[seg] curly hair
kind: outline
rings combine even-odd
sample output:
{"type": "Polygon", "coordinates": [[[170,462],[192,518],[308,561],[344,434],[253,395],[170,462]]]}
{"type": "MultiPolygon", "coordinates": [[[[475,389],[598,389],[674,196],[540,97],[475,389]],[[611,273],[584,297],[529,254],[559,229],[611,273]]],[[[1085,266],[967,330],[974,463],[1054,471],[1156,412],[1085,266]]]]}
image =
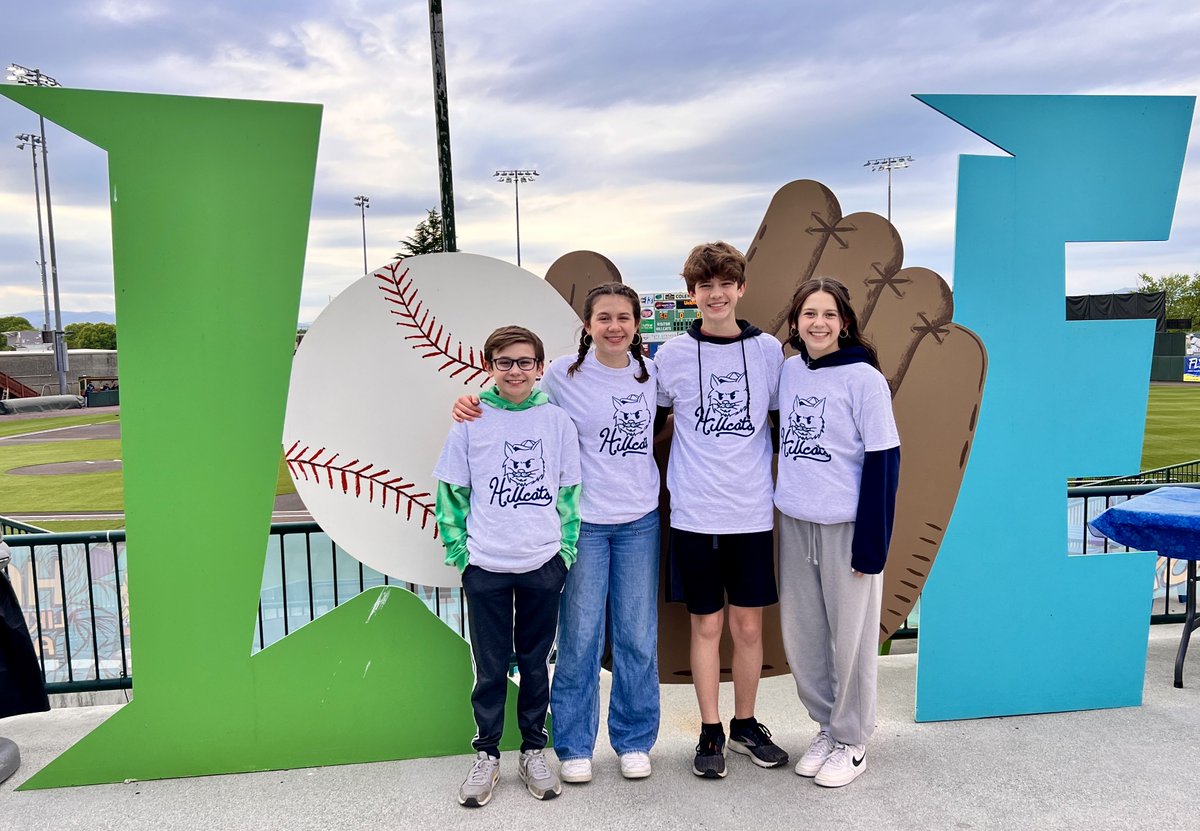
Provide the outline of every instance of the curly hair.
{"type": "Polygon", "coordinates": [[[738,249],[723,241],[698,245],[692,249],[684,263],[681,274],[685,281],[689,293],[694,293],[697,284],[702,280],[716,278],[725,278],[733,280],[740,286],[745,284],[746,258],[738,249]]]}

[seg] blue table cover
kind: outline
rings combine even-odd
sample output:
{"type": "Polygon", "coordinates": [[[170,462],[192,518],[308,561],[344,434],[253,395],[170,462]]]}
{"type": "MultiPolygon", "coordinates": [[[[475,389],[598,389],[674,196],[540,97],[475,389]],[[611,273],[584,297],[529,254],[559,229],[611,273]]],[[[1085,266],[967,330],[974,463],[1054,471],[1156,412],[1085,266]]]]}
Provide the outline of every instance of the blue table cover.
{"type": "Polygon", "coordinates": [[[1107,509],[1089,524],[1092,529],[1119,544],[1143,551],[1157,551],[1160,556],[1184,560],[1200,560],[1200,488],[1164,487],[1107,509]]]}

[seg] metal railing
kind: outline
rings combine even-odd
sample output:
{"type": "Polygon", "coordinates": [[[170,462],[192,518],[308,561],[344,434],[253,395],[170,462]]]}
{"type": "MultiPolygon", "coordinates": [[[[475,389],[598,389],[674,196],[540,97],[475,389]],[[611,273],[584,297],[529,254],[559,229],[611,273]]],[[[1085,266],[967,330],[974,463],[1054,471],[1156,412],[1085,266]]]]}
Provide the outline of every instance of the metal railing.
{"type": "Polygon", "coordinates": [[[333,542],[315,522],[273,524],[269,536],[253,651],[257,652],[369,588],[390,585],[403,587],[421,599],[430,610],[461,636],[466,637],[465,606],[461,589],[433,588],[406,582],[397,582],[356,560],[333,542]]]}
{"type": "MultiPolygon", "coordinates": [[[[48,533],[38,527],[0,517],[0,526],[14,558],[6,571],[26,616],[49,693],[131,688],[132,684],[125,531],[48,533]]],[[[392,581],[385,575],[361,563],[337,546],[315,522],[273,524],[268,537],[257,619],[250,651],[256,653],[367,589],[377,586],[396,585],[414,593],[429,609],[465,639],[467,632],[466,609],[461,589],[439,589],[392,581]]],[[[1158,484],[1097,484],[1067,488],[1068,527],[1067,554],[1080,555],[1128,551],[1092,533],[1086,524],[1107,508],[1162,485],[1158,484]]],[[[1155,578],[1153,623],[1182,622],[1187,562],[1160,558],[1155,578]]],[[[915,610],[894,638],[917,637],[920,614],[915,610]]]]}
{"type": "Polygon", "coordinates": [[[1152,484],[1157,485],[1200,483],[1200,459],[1144,471],[1133,475],[1078,482],[1074,484],[1085,487],[1152,484]]]}
{"type": "Polygon", "coordinates": [[[17,521],[6,517],[0,516],[0,536],[36,533],[49,533],[46,529],[17,521]]]}
{"type": "MultiPolygon", "coordinates": [[[[5,571],[25,615],[49,694],[132,688],[132,681],[125,531],[52,533],[10,520],[0,520],[13,560],[5,571]]],[[[273,524],[268,539],[255,633],[247,648],[254,654],[370,587],[395,584],[414,593],[451,628],[465,636],[466,626],[462,589],[440,589],[396,582],[350,557],[312,522],[273,524]]]]}
{"type": "MultiPolygon", "coordinates": [[[[1092,532],[1088,524],[1107,508],[1126,501],[1136,496],[1151,492],[1167,484],[1182,487],[1200,487],[1200,477],[1191,481],[1173,481],[1144,484],[1095,484],[1068,488],[1068,528],[1067,555],[1085,555],[1124,552],[1133,550],[1092,532]]],[[[1151,616],[1151,623],[1176,623],[1184,621],[1187,561],[1161,557],[1157,561],[1153,594],[1155,606],[1151,616]]],[[[1200,462],[1193,462],[1188,465],[1200,465],[1200,462]]],[[[1159,473],[1147,470],[1146,474],[1159,473]]]]}

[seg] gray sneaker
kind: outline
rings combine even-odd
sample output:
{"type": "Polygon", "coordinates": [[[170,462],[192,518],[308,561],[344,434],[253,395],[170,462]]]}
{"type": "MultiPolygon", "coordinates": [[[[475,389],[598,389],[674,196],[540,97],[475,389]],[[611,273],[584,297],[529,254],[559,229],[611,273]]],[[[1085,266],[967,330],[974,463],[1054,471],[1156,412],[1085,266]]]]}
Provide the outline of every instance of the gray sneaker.
{"type": "Polygon", "coordinates": [[[494,787],[499,778],[499,758],[491,757],[484,751],[480,751],[477,756],[467,777],[460,788],[459,801],[461,805],[472,808],[484,806],[491,800],[494,787]]]}
{"type": "Polygon", "coordinates": [[[519,758],[518,775],[533,796],[541,800],[551,799],[561,794],[561,786],[557,775],[551,767],[542,749],[522,751],[519,758]]]}

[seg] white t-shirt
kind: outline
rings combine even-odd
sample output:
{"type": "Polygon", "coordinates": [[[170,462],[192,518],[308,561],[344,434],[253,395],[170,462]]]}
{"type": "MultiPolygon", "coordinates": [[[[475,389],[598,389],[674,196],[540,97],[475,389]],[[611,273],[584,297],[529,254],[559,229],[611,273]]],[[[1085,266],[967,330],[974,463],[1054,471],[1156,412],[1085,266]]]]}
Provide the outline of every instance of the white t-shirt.
{"type": "Polygon", "coordinates": [[[581,490],[580,514],[583,521],[599,524],[627,523],[643,517],[657,507],[659,495],[659,471],[654,461],[652,435],[657,393],[654,363],[645,361],[650,379],[641,384],[634,377],[640,373],[639,363],[631,358],[629,365],[621,369],[610,368],[599,362],[593,350],[587,354],[577,372],[568,378],[567,371],[577,355],[559,357],[550,364],[539,386],[552,401],[567,413],[577,428],[584,486],[581,490]]]}
{"type": "Polygon", "coordinates": [[[564,411],[548,403],[519,411],[502,410],[485,402],[481,406],[484,415],[474,421],[453,424],[432,475],[442,482],[471,488],[467,530],[468,563],[493,572],[524,573],[540,567],[559,553],[561,546],[561,525],[557,510],[558,488],[581,483],[576,429],[564,411]]]}
{"type": "Polygon", "coordinates": [[[698,340],[689,334],[666,341],[656,354],[660,406],[674,406],[675,424],[667,480],[671,496],[671,528],[707,534],[764,532],[773,528],[771,461],[772,452],[767,413],[776,407],[779,373],[783,360],[780,343],[772,335],[760,334],[722,345],[698,340]]]}
{"type": "Polygon", "coordinates": [[[793,518],[821,524],[850,522],[856,520],[864,454],[868,451],[883,450],[899,446],[888,383],[882,374],[865,362],[809,370],[802,358],[796,355],[784,362],[779,391],[781,434],[775,503],[781,512],[793,518]]]}

